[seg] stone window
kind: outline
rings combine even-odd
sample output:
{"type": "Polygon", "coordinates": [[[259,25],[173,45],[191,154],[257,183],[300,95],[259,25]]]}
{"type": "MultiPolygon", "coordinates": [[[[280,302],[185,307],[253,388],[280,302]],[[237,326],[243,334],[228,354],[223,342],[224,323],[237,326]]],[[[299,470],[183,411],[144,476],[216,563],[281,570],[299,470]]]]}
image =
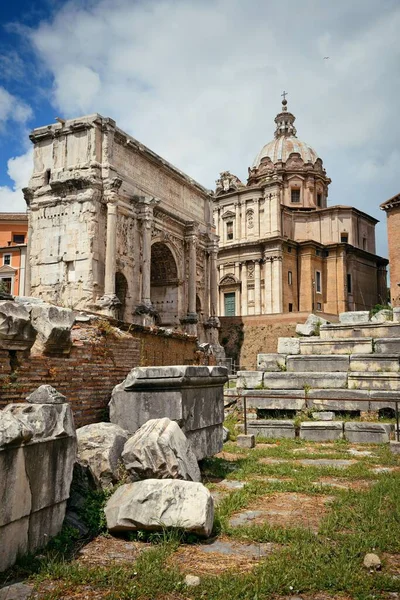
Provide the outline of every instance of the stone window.
{"type": "Polygon", "coordinates": [[[367,239],[368,238],[364,237],[362,239],[362,246],[363,250],[366,250],[367,248],[367,239]]]}
{"type": "Polygon", "coordinates": [[[315,274],[315,284],[316,292],[318,293],[322,293],[322,280],[321,273],[320,271],[316,271],[315,274]]]}
{"type": "Polygon", "coordinates": [[[342,242],[340,243],[348,243],[348,233],[346,232],[342,232],[340,237],[341,237],[340,241],[342,242]]]}
{"type": "Polygon", "coordinates": [[[292,271],[288,271],[288,285],[292,285],[293,282],[292,271]]]}
{"type": "Polygon", "coordinates": [[[226,224],[227,240],[233,240],[233,221],[228,221],[226,224]]]}
{"type": "Polygon", "coordinates": [[[317,302],[317,309],[315,310],[319,311],[322,311],[322,304],[319,302],[317,302]]]}
{"type": "Polygon", "coordinates": [[[322,207],[322,195],[321,193],[317,193],[317,205],[318,207],[322,207]]]}
{"type": "Polygon", "coordinates": [[[294,189],[291,189],[291,202],[294,203],[300,203],[300,189],[296,188],[292,188],[294,189]]]}
{"type": "Polygon", "coordinates": [[[3,257],[3,265],[11,265],[11,254],[4,254],[3,257]]]}
{"type": "Polygon", "coordinates": [[[293,304],[291,303],[289,303],[288,308],[288,312],[293,312],[293,304]]]}
{"type": "Polygon", "coordinates": [[[352,277],[350,273],[348,273],[347,276],[347,291],[350,295],[352,292],[352,277]]]}

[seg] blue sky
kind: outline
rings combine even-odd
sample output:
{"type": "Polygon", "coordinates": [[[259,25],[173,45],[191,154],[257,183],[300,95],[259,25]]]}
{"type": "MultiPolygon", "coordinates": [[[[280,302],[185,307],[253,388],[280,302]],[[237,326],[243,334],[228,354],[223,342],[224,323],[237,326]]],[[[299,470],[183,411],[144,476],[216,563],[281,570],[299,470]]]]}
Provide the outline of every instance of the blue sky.
{"type": "Polygon", "coordinates": [[[245,182],[248,168],[261,147],[273,137],[275,115],[279,111],[282,89],[288,90],[289,109],[295,114],[298,137],[315,148],[332,180],[328,204],[351,204],[381,220],[377,228],[377,251],[387,255],[385,216],[378,204],[399,192],[400,130],[397,109],[400,87],[400,46],[397,39],[400,28],[400,3],[396,0],[338,0],[334,3],[323,0],[163,0],[35,0],[17,0],[12,3],[3,2],[0,14],[0,211],[24,210],[21,188],[27,184],[32,165],[29,131],[34,127],[54,122],[55,116],[74,117],[95,112],[115,118],[119,126],[211,189],[220,171],[229,169],[245,182]]]}

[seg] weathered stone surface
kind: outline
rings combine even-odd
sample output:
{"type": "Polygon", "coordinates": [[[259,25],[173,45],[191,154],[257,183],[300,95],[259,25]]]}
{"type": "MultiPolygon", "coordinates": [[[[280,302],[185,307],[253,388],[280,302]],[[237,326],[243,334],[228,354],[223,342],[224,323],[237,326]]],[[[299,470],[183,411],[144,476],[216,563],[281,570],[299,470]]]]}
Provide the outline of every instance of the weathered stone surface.
{"type": "Polygon", "coordinates": [[[300,438],[311,441],[331,441],[341,439],[343,438],[343,422],[339,422],[333,421],[329,422],[325,421],[311,421],[309,422],[302,422],[300,425],[300,438]]]}
{"type": "Polygon", "coordinates": [[[211,455],[222,448],[222,426],[224,419],[223,385],[228,379],[226,367],[172,366],[170,367],[138,367],[132,370],[124,382],[114,388],[109,406],[111,422],[118,424],[125,428],[132,434],[150,419],[167,417],[177,422],[187,437],[198,460],[211,455]],[[192,440],[201,440],[201,444],[196,447],[192,440]]]}
{"type": "Polygon", "coordinates": [[[368,323],[369,319],[369,311],[350,311],[344,312],[339,314],[339,323],[349,325],[363,323],[368,323]]]}
{"type": "Polygon", "coordinates": [[[195,587],[199,586],[201,581],[199,576],[192,575],[189,574],[185,576],[184,582],[187,587],[195,587]]]}
{"type": "Polygon", "coordinates": [[[27,585],[23,583],[14,583],[14,584],[6,586],[0,589],[0,600],[26,600],[32,596],[33,590],[33,586],[27,585]]]}
{"type": "Polygon", "coordinates": [[[349,356],[339,355],[341,356],[329,355],[300,355],[288,356],[286,361],[287,367],[287,371],[292,372],[315,372],[319,373],[336,372],[346,372],[349,367],[349,356]]]}
{"type": "Polygon", "coordinates": [[[321,317],[319,317],[311,313],[307,318],[306,322],[303,324],[296,324],[296,334],[303,336],[315,336],[319,335],[319,330],[321,325],[322,325],[328,322],[321,317]]]}
{"type": "Polygon", "coordinates": [[[227,429],[224,425],[223,427],[223,443],[225,443],[229,440],[230,434],[229,429],[227,429]]]}
{"type": "Polygon", "coordinates": [[[297,390],[294,394],[292,390],[275,390],[260,389],[262,390],[248,391],[245,390],[241,391],[241,396],[246,396],[247,408],[251,408],[275,410],[304,410],[306,407],[306,401],[304,389],[297,390]],[[292,397],[296,395],[296,399],[292,397]]]}
{"type": "Polygon", "coordinates": [[[372,570],[380,570],[381,568],[381,561],[379,557],[376,554],[372,553],[367,553],[364,558],[363,563],[366,568],[372,570]]]}
{"type": "Polygon", "coordinates": [[[333,421],[335,414],[334,412],[330,411],[317,411],[312,414],[313,419],[321,421],[333,421]]]}
{"type": "Polygon", "coordinates": [[[370,318],[371,322],[380,323],[393,320],[393,314],[392,310],[386,309],[382,309],[376,313],[370,318]]]}
{"type": "Polygon", "coordinates": [[[281,373],[265,373],[263,383],[265,389],[278,390],[301,390],[313,388],[318,388],[322,389],[347,388],[347,373],[337,372],[330,372],[326,373],[320,372],[283,372],[281,373]]]}
{"type": "Polygon", "coordinates": [[[262,387],[263,383],[263,378],[264,376],[262,372],[256,371],[238,371],[237,376],[237,381],[236,385],[237,389],[254,389],[258,387],[262,387]]]}
{"type": "Polygon", "coordinates": [[[11,301],[0,301],[0,349],[3,348],[7,350],[26,350],[31,348],[35,341],[36,337],[36,332],[31,323],[29,313],[23,306],[11,301]]]}
{"type": "Polygon", "coordinates": [[[335,389],[312,389],[308,391],[307,398],[307,408],[314,410],[351,411],[367,411],[369,406],[369,392],[365,390],[335,389]]]}
{"type": "Polygon", "coordinates": [[[0,414],[0,447],[15,444],[20,444],[29,441],[33,436],[33,431],[32,427],[28,426],[22,421],[18,419],[10,412],[6,411],[2,411],[0,414]]]}
{"type": "Polygon", "coordinates": [[[392,453],[397,455],[400,454],[400,441],[390,441],[390,449],[392,453]]]}
{"type": "Polygon", "coordinates": [[[320,338],[324,340],[336,341],[345,339],[368,338],[373,338],[377,339],[384,338],[400,338],[400,323],[391,322],[377,323],[370,323],[348,324],[328,324],[320,327],[320,338]]]}
{"type": "Polygon", "coordinates": [[[75,317],[72,310],[47,304],[32,305],[31,312],[31,318],[32,324],[38,333],[35,345],[35,348],[46,353],[61,354],[69,353],[72,344],[71,337],[71,329],[74,323],[75,317]]]}
{"type": "Polygon", "coordinates": [[[393,307],[393,321],[396,322],[400,322],[400,307],[393,307]]]}
{"type": "Polygon", "coordinates": [[[388,443],[393,426],[390,424],[384,423],[362,422],[346,422],[344,425],[344,435],[347,440],[352,443],[388,443]]]}
{"type": "Polygon", "coordinates": [[[274,353],[276,354],[257,354],[257,371],[275,371],[277,372],[286,369],[286,355],[282,354],[274,353]]]}
{"type": "Polygon", "coordinates": [[[37,404],[19,403],[17,404],[11,404],[6,406],[3,412],[11,414],[26,426],[25,427],[33,432],[34,440],[50,438],[56,438],[75,435],[75,431],[72,412],[68,404],[37,404]]]}
{"type": "Polygon", "coordinates": [[[50,385],[45,384],[40,386],[26,398],[27,403],[40,404],[59,404],[66,403],[67,401],[66,397],[62,394],[58,392],[55,388],[50,385]]]}
{"type": "MultiPolygon", "coordinates": [[[[380,354],[400,354],[400,338],[392,337],[394,338],[388,338],[382,337],[375,340],[375,353],[380,354]]],[[[400,319],[399,322],[400,324],[400,319]]]]}
{"type": "Polygon", "coordinates": [[[350,371],[362,372],[366,371],[377,372],[398,372],[400,369],[399,355],[393,354],[374,354],[366,356],[362,354],[353,354],[350,358],[350,363],[349,367],[350,371]]]}
{"type": "Polygon", "coordinates": [[[300,338],[280,337],[278,340],[278,348],[277,350],[279,354],[294,355],[300,353],[300,338]]]}
{"type": "Polygon", "coordinates": [[[348,377],[348,385],[349,389],[373,390],[394,391],[400,390],[400,373],[398,372],[390,373],[392,372],[349,372],[348,377]]]}
{"type": "Polygon", "coordinates": [[[265,438],[288,438],[292,439],[295,438],[296,434],[294,423],[292,420],[262,419],[260,420],[251,421],[248,425],[248,432],[257,436],[265,438]]]}
{"type": "Polygon", "coordinates": [[[255,446],[255,434],[251,434],[247,433],[249,434],[241,434],[237,436],[237,440],[236,442],[239,447],[246,448],[254,448],[255,446]]]}
{"type": "Polygon", "coordinates": [[[129,474],[133,480],[146,479],[184,479],[190,481],[201,481],[200,471],[197,462],[186,437],[176,422],[164,418],[150,420],[141,427],[125,444],[122,455],[122,459],[129,474]]]}
{"type": "Polygon", "coordinates": [[[78,461],[83,467],[88,467],[98,487],[102,489],[106,489],[110,487],[118,481],[118,472],[119,462],[122,461],[122,453],[129,436],[128,432],[113,423],[94,423],[78,429],[76,432],[78,444],[78,461]]]}
{"type": "Polygon", "coordinates": [[[336,340],[315,338],[308,339],[300,339],[300,350],[302,355],[348,355],[353,353],[364,354],[368,354],[373,352],[372,338],[334,339],[336,340]]]}
{"type": "Polygon", "coordinates": [[[105,511],[108,529],[113,532],[122,531],[148,530],[155,531],[163,529],[164,527],[179,528],[207,537],[211,534],[214,516],[214,506],[211,494],[201,483],[178,480],[166,480],[150,479],[120,486],[106,504],[105,511]]]}

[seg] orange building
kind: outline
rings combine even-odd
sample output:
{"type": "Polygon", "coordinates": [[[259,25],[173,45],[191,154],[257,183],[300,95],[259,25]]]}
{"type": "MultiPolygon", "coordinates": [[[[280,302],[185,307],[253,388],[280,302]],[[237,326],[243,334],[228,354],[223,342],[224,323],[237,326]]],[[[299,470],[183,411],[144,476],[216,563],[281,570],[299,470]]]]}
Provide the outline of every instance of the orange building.
{"type": "Polygon", "coordinates": [[[397,194],[380,205],[380,208],[386,212],[387,218],[387,230],[389,249],[390,283],[390,300],[393,307],[400,307],[400,239],[399,235],[400,219],[400,194],[397,194]]]}
{"type": "Polygon", "coordinates": [[[0,284],[10,293],[14,295],[24,295],[25,291],[25,275],[27,256],[27,247],[28,217],[26,213],[0,213],[0,284]]]}

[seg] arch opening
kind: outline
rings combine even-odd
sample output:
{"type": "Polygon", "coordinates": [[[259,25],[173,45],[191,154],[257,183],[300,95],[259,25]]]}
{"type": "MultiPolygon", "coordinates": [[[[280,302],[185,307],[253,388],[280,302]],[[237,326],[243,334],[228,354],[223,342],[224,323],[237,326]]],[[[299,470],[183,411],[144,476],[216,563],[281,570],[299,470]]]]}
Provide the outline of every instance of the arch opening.
{"type": "Polygon", "coordinates": [[[151,248],[151,301],[158,314],[157,320],[159,325],[179,326],[179,287],[178,268],[174,257],[169,247],[164,242],[155,242],[151,248]]]}

